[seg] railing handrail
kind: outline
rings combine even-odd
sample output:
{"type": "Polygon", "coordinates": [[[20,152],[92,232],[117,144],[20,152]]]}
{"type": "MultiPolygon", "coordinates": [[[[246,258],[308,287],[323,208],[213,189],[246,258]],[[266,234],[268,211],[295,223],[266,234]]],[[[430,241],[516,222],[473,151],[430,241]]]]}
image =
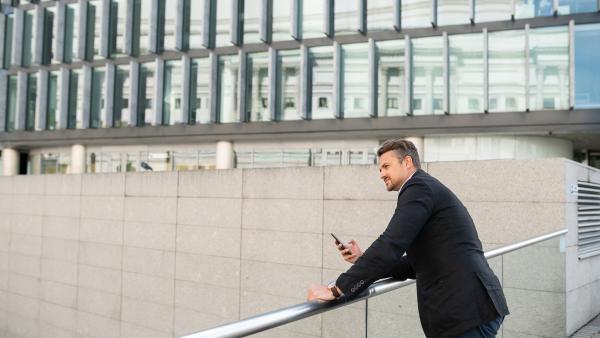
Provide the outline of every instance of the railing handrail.
{"type": "MultiPolygon", "coordinates": [[[[196,333],[181,337],[182,338],[194,338],[241,337],[256,333],[315,315],[319,314],[385,293],[389,292],[414,283],[414,280],[399,281],[388,278],[374,283],[367,289],[351,300],[341,299],[335,301],[322,303],[314,301],[301,303],[284,308],[253,316],[245,319],[219,326],[196,333]]],[[[564,229],[558,231],[491,250],[485,253],[485,257],[488,259],[521,249],[525,247],[557,237],[567,233],[568,229],[564,229]]]]}

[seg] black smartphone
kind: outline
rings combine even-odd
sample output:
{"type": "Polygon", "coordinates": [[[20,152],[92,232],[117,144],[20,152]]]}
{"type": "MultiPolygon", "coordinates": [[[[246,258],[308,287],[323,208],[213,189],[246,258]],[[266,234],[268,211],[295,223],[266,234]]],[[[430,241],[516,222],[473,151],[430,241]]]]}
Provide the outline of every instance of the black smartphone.
{"type": "Polygon", "coordinates": [[[341,244],[343,250],[344,249],[347,247],[344,246],[342,241],[338,238],[337,237],[337,236],[332,233],[330,233],[333,238],[335,239],[336,243],[337,244],[341,244]]]}

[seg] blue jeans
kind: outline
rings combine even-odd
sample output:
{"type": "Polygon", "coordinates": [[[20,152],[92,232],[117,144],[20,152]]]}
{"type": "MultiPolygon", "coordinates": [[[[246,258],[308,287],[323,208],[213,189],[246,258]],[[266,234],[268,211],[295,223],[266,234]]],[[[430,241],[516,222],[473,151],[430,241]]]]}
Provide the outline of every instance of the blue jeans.
{"type": "Polygon", "coordinates": [[[456,337],[457,338],[492,338],[496,337],[496,335],[503,321],[504,316],[500,316],[500,317],[469,330],[466,332],[456,337]]]}

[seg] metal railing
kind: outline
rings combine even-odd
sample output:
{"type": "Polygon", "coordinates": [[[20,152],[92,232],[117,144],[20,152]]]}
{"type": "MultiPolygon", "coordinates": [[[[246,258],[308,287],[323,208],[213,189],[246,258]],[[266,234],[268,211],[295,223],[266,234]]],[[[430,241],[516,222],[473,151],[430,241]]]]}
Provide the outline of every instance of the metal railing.
{"type": "MultiPolygon", "coordinates": [[[[414,280],[399,281],[388,278],[373,283],[370,287],[354,298],[349,300],[342,298],[334,301],[321,303],[314,301],[306,302],[280,309],[261,314],[196,333],[181,337],[182,338],[201,338],[242,337],[270,329],[315,315],[329,311],[382,294],[413,284],[414,280]]],[[[519,242],[486,252],[484,256],[488,259],[527,247],[562,235],[567,233],[568,229],[563,229],[552,233],[519,242]]]]}

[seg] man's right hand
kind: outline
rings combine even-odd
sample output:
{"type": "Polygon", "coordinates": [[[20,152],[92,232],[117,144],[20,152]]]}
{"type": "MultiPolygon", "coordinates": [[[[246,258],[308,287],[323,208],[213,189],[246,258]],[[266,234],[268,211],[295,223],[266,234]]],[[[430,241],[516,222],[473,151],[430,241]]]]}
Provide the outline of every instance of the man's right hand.
{"type": "Polygon", "coordinates": [[[362,251],[358,245],[354,240],[350,240],[350,242],[344,245],[345,247],[346,248],[342,248],[342,244],[338,244],[337,247],[341,254],[343,259],[348,262],[354,264],[358,258],[362,255],[362,251]]]}

